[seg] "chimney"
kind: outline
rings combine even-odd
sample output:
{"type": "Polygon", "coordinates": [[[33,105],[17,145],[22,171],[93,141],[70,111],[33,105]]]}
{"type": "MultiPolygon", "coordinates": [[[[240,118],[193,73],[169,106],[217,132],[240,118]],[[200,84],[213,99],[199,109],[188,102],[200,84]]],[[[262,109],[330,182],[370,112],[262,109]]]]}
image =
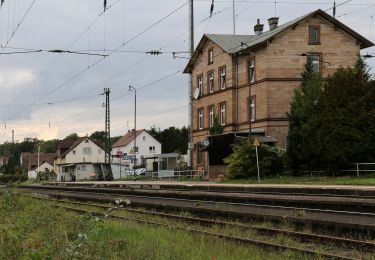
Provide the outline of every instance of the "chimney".
{"type": "Polygon", "coordinates": [[[254,27],[254,31],[256,36],[258,36],[262,34],[264,26],[264,24],[260,24],[260,19],[257,19],[257,23],[254,27]]]}
{"type": "Polygon", "coordinates": [[[278,25],[279,17],[272,17],[268,19],[270,30],[272,30],[276,29],[278,25]]]}

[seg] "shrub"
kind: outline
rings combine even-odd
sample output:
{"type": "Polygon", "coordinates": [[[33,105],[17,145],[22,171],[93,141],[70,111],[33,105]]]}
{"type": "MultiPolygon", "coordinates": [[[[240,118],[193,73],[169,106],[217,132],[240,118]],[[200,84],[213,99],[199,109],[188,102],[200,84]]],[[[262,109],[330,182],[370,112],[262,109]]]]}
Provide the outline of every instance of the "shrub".
{"type": "MultiPolygon", "coordinates": [[[[226,175],[231,179],[249,178],[256,177],[257,175],[256,153],[255,148],[248,140],[243,140],[238,143],[233,145],[233,153],[223,160],[228,164],[226,171],[226,175]]],[[[275,147],[271,147],[266,145],[258,146],[259,165],[260,171],[261,176],[266,176],[275,175],[281,171],[284,165],[285,160],[286,156],[285,151],[279,149],[275,147]]]]}
{"type": "Polygon", "coordinates": [[[0,175],[0,183],[11,183],[19,181],[22,182],[27,180],[29,178],[25,175],[14,175],[7,174],[3,175],[0,175]]]}

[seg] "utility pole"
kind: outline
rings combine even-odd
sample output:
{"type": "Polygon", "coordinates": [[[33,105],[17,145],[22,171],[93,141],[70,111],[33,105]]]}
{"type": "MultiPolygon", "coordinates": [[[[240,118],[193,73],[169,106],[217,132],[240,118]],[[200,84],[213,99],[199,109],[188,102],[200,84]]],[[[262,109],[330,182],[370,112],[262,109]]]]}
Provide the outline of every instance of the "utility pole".
{"type": "Polygon", "coordinates": [[[333,9],[333,17],[337,16],[336,15],[336,3],[334,0],[333,9]]]}
{"type": "Polygon", "coordinates": [[[15,142],[14,137],[14,130],[12,130],[12,143],[14,146],[14,140],[15,142]]]}
{"type": "Polygon", "coordinates": [[[136,122],[137,101],[136,94],[136,88],[132,86],[129,86],[129,91],[134,91],[134,99],[135,97],[134,104],[134,136],[134,146],[133,148],[135,156],[134,161],[134,165],[136,165],[137,159],[137,155],[136,157],[137,152],[136,137],[137,137],[136,122]]]}
{"type": "Polygon", "coordinates": [[[105,163],[110,163],[110,153],[111,149],[110,138],[110,99],[109,101],[110,89],[108,88],[104,88],[104,93],[106,97],[105,108],[106,108],[105,115],[105,163]]]}
{"type": "MultiPolygon", "coordinates": [[[[188,93],[189,103],[189,122],[188,127],[189,125],[188,144],[188,166],[191,167],[192,165],[192,153],[193,145],[192,135],[193,119],[192,112],[193,114],[192,103],[192,93],[193,83],[192,76],[190,73],[189,84],[189,89],[188,93]]],[[[189,43],[190,59],[192,58],[194,50],[194,9],[193,0],[190,0],[189,17],[190,40],[189,43]]]]}
{"type": "Polygon", "coordinates": [[[232,3],[233,7],[232,5],[233,11],[233,32],[234,36],[236,33],[235,26],[236,28],[236,23],[235,18],[236,20],[235,15],[235,0],[233,0],[233,5],[232,3]]]}

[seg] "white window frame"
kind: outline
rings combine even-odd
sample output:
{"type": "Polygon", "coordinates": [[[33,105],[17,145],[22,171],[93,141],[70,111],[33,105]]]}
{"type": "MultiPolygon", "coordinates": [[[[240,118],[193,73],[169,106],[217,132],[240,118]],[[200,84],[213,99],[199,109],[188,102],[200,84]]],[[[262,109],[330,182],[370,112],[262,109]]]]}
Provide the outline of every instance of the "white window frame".
{"type": "Polygon", "coordinates": [[[214,91],[214,72],[209,72],[208,80],[209,84],[209,93],[213,93],[214,91]]]}
{"type": "Polygon", "coordinates": [[[221,103],[220,106],[220,114],[221,112],[220,122],[222,126],[226,125],[226,103],[221,103]]]}
{"type": "Polygon", "coordinates": [[[198,87],[200,91],[200,95],[204,94],[203,93],[203,76],[201,75],[202,76],[198,76],[198,87]]]}
{"type": "Polygon", "coordinates": [[[92,151],[91,147],[83,147],[83,152],[82,150],[83,154],[84,155],[92,155],[92,151]]]}
{"type": "Polygon", "coordinates": [[[321,54],[315,53],[310,53],[312,54],[308,54],[308,59],[311,59],[313,70],[316,73],[321,73],[321,54]],[[317,65],[317,70],[315,70],[315,66],[317,65]]]}
{"type": "Polygon", "coordinates": [[[253,83],[255,80],[255,59],[251,59],[249,62],[249,79],[250,83],[253,83]]]}
{"type": "Polygon", "coordinates": [[[149,146],[149,152],[151,153],[155,153],[155,146],[149,146]]]}
{"type": "Polygon", "coordinates": [[[227,89],[226,88],[226,68],[224,67],[220,69],[220,86],[221,90],[227,89]]]}
{"type": "Polygon", "coordinates": [[[203,129],[203,109],[198,109],[198,128],[199,130],[203,129]]]}
{"type": "Polygon", "coordinates": [[[212,106],[210,107],[209,108],[209,124],[210,128],[213,127],[214,121],[214,107],[212,106]]]}
{"type": "Polygon", "coordinates": [[[255,109],[255,98],[254,96],[250,98],[249,103],[249,114],[251,117],[251,121],[255,121],[256,116],[255,113],[256,112],[255,109]]]}

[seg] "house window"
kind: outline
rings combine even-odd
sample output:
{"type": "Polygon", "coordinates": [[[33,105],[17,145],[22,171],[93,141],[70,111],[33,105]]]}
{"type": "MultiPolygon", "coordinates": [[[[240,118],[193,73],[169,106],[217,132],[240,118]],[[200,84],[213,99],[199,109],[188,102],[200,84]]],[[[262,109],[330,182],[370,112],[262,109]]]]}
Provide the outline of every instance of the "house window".
{"type": "Polygon", "coordinates": [[[200,94],[201,96],[203,93],[203,76],[201,75],[199,76],[198,77],[198,86],[200,94]]]}
{"type": "Polygon", "coordinates": [[[72,152],[74,156],[76,153],[76,151],[74,150],[72,152]]]}
{"type": "Polygon", "coordinates": [[[143,141],[147,140],[146,139],[146,136],[143,136],[143,141]]]}
{"type": "Polygon", "coordinates": [[[255,96],[252,96],[249,103],[249,98],[248,100],[248,108],[249,106],[248,115],[248,119],[250,114],[251,116],[251,121],[255,121],[256,116],[256,112],[255,101],[256,101],[255,96]]]}
{"type": "Polygon", "coordinates": [[[320,26],[310,26],[309,29],[309,44],[312,45],[319,45],[320,43],[320,26]]]}
{"type": "Polygon", "coordinates": [[[213,62],[213,49],[209,49],[208,52],[208,64],[212,64],[213,62]]]}
{"type": "Polygon", "coordinates": [[[209,72],[208,75],[208,83],[209,93],[213,93],[214,91],[214,72],[212,71],[213,72],[209,72]]]}
{"type": "Polygon", "coordinates": [[[91,148],[89,147],[84,147],[83,150],[83,154],[86,155],[91,155],[91,148]]]}
{"type": "Polygon", "coordinates": [[[213,127],[214,121],[214,108],[215,107],[211,106],[209,108],[209,126],[210,128],[213,127]]]}
{"type": "Polygon", "coordinates": [[[198,109],[198,129],[203,129],[203,109],[198,109]]]}
{"type": "Polygon", "coordinates": [[[150,154],[151,153],[155,153],[155,146],[150,146],[149,149],[150,154]]]}
{"type": "Polygon", "coordinates": [[[220,122],[222,126],[223,124],[223,127],[226,123],[226,103],[221,103],[220,106],[220,122]]]}
{"type": "Polygon", "coordinates": [[[251,83],[255,81],[255,60],[253,59],[251,60],[250,60],[248,64],[249,64],[249,82],[251,83]]]}
{"type": "Polygon", "coordinates": [[[81,171],[86,171],[86,165],[82,165],[81,167],[81,171]]]}
{"type": "Polygon", "coordinates": [[[223,91],[226,87],[226,68],[224,67],[219,69],[220,73],[220,87],[223,91]]]}
{"type": "Polygon", "coordinates": [[[322,72],[321,71],[321,54],[310,54],[306,57],[311,60],[312,64],[313,72],[318,73],[322,72]]]}
{"type": "Polygon", "coordinates": [[[102,154],[102,149],[98,149],[98,154],[102,154]]]}

